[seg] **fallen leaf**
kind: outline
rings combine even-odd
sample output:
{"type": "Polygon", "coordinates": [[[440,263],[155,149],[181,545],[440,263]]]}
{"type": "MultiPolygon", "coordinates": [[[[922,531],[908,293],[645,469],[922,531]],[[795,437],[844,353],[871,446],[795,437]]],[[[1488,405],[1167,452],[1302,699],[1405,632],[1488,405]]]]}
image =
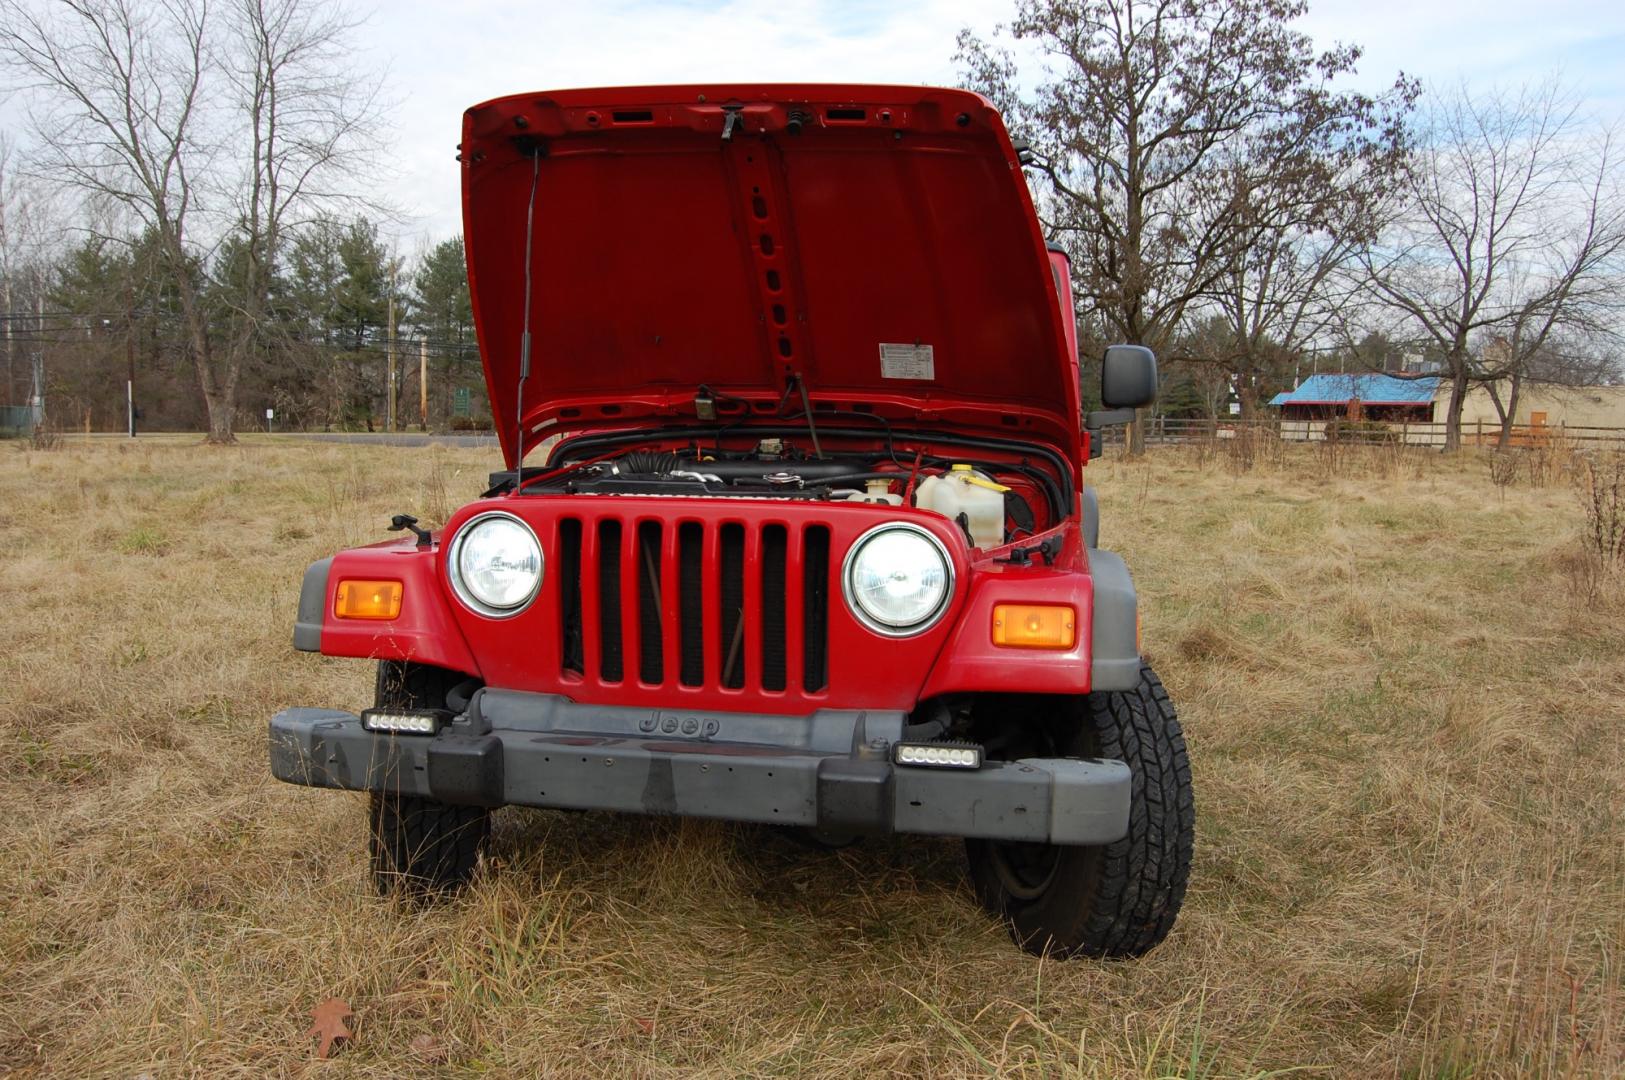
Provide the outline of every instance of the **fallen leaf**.
{"type": "Polygon", "coordinates": [[[309,1012],[315,1022],[306,1033],[306,1037],[316,1036],[320,1040],[317,1049],[317,1058],[327,1059],[337,1041],[350,1039],[353,1034],[343,1021],[354,1017],[350,1007],[341,999],[331,997],[318,1005],[309,1012]]]}
{"type": "Polygon", "coordinates": [[[644,1032],[649,1034],[653,1033],[655,1025],[653,1019],[639,1018],[635,1018],[635,1021],[644,1032]]]}
{"type": "Polygon", "coordinates": [[[449,1056],[449,1046],[430,1034],[422,1034],[410,1040],[410,1049],[419,1056],[434,1062],[444,1062],[449,1056]]]}

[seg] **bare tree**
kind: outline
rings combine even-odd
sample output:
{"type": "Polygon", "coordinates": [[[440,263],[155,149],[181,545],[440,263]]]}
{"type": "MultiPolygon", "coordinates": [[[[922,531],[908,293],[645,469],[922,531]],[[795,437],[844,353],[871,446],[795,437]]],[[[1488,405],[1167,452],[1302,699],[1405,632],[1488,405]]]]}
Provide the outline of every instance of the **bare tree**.
{"type": "Polygon", "coordinates": [[[357,75],[351,55],[358,23],[339,7],[310,0],[232,0],[226,15],[221,67],[247,138],[225,199],[234,212],[234,278],[222,292],[233,308],[226,366],[234,380],[266,337],[271,284],[291,231],[338,203],[356,201],[342,184],[374,160],[380,122],[377,78],[357,75]]]}
{"type": "Polygon", "coordinates": [[[1617,377],[1618,368],[1614,352],[1620,334],[1610,326],[1589,331],[1582,327],[1550,327],[1549,313],[1534,314],[1535,327],[1515,325],[1512,339],[1497,337],[1480,350],[1478,366],[1484,386],[1496,410],[1500,423],[1496,448],[1505,449],[1511,444],[1523,393],[1528,383],[1554,387],[1581,387],[1599,385],[1617,377]]]}
{"type": "Polygon", "coordinates": [[[151,231],[178,300],[188,345],[208,411],[211,441],[231,441],[231,380],[216,370],[198,281],[196,257],[190,246],[192,225],[198,213],[196,176],[215,150],[204,134],[204,85],[211,66],[207,45],[208,13],[204,0],[168,0],[153,7],[138,7],[127,0],[70,0],[48,13],[18,0],[0,0],[0,56],[33,93],[32,133],[40,169],[100,200],[118,205],[151,231]]]}
{"type": "Polygon", "coordinates": [[[14,168],[14,143],[8,134],[0,131],[0,352],[4,353],[5,377],[3,404],[16,405],[19,398],[16,388],[16,364],[18,349],[16,322],[24,292],[30,282],[37,284],[40,277],[38,231],[36,224],[37,193],[30,190],[14,168]]]}
{"type": "Polygon", "coordinates": [[[1204,332],[1184,339],[1191,361],[1214,367],[1232,378],[1243,418],[1256,417],[1267,382],[1284,377],[1304,349],[1341,320],[1348,291],[1337,280],[1356,246],[1344,237],[1294,227],[1262,230],[1253,246],[1232,256],[1230,267],[1215,279],[1209,296],[1199,309],[1216,312],[1219,324],[1204,324],[1204,332]]]}
{"type": "Polygon", "coordinates": [[[32,93],[32,134],[38,170],[131,214],[154,238],[175,295],[208,418],[209,442],[231,443],[239,377],[254,355],[274,267],[290,220],[336,193],[338,181],[373,142],[374,96],[365,79],[353,74],[350,37],[356,24],[313,0],[230,0],[223,10],[203,0],[67,0],[47,10],[25,0],[0,0],[0,59],[32,93]],[[208,253],[229,239],[228,286],[214,293],[228,297],[234,315],[223,341],[213,330],[203,275],[208,253]]]}
{"type": "Polygon", "coordinates": [[[1215,183],[1205,197],[1229,200],[1239,207],[1237,228],[1247,239],[1235,248],[1195,309],[1218,315],[1218,327],[1207,323],[1206,333],[1186,339],[1201,348],[1192,357],[1216,366],[1233,377],[1243,417],[1256,416],[1265,380],[1282,379],[1304,350],[1341,330],[1357,288],[1349,282],[1356,254],[1373,240],[1390,206],[1394,176],[1406,153],[1398,118],[1411,106],[1408,86],[1384,103],[1386,116],[1370,138],[1332,140],[1312,154],[1302,154],[1291,171],[1276,173],[1235,168],[1232,181],[1215,183]]]}
{"type": "MultiPolygon", "coordinates": [[[[1609,133],[1592,130],[1558,83],[1473,95],[1461,87],[1434,97],[1417,128],[1415,153],[1403,175],[1404,210],[1378,243],[1361,253],[1367,289],[1396,319],[1402,336],[1436,347],[1452,387],[1446,413],[1445,449],[1461,447],[1461,413],[1471,384],[1525,376],[1539,357],[1552,358],[1554,341],[1574,334],[1611,332],[1620,308],[1621,258],[1625,256],[1625,190],[1621,189],[1617,143],[1609,133]]],[[[1505,432],[1516,409],[1516,400],[1502,417],[1505,432]]]]}
{"type": "Polygon", "coordinates": [[[1009,30],[1016,39],[1035,42],[1053,66],[1030,94],[1023,94],[1013,56],[962,31],[958,55],[970,86],[987,93],[1028,137],[1046,188],[1041,210],[1047,225],[1072,254],[1076,291],[1117,339],[1165,350],[1189,308],[1211,293],[1244,259],[1260,227],[1277,219],[1287,193],[1307,190],[1317,158],[1340,143],[1365,144],[1377,137],[1379,103],[1370,97],[1332,90],[1331,82],[1353,69],[1359,50],[1344,47],[1317,54],[1308,38],[1289,25],[1306,10],[1301,0],[1021,0],[1009,30]]]}

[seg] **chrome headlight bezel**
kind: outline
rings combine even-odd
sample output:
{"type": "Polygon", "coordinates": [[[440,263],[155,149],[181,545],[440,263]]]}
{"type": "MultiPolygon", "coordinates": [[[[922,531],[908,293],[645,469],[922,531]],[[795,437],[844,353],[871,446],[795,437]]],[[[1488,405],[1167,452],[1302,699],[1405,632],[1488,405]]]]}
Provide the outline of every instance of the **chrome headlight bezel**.
{"type": "Polygon", "coordinates": [[[456,596],[470,610],[491,619],[505,619],[514,617],[528,609],[539,593],[546,569],[545,553],[539,539],[528,523],[507,511],[487,511],[472,517],[458,529],[447,550],[447,567],[449,581],[456,596]],[[537,559],[537,570],[534,581],[524,597],[511,606],[497,606],[484,601],[474,594],[464,578],[461,565],[463,550],[466,542],[482,524],[495,519],[503,519],[516,525],[527,535],[534,546],[537,559]]]}
{"type": "Polygon", "coordinates": [[[843,596],[848,611],[864,626],[875,633],[892,638],[914,637],[931,629],[946,615],[955,592],[956,574],[955,564],[945,544],[930,530],[911,522],[893,521],[872,527],[859,536],[849,548],[843,561],[841,580],[843,596]],[[929,613],[922,618],[906,625],[893,624],[868,612],[858,598],[854,586],[853,576],[858,560],[866,545],[882,535],[891,532],[905,532],[923,538],[942,563],[944,580],[942,593],[929,613]]]}

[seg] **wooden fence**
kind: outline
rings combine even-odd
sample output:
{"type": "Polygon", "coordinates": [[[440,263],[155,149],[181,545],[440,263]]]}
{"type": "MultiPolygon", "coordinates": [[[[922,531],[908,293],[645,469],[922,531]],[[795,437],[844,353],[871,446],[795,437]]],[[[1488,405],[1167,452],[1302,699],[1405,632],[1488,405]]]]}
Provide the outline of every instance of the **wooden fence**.
{"type": "MultiPolygon", "coordinates": [[[[1194,444],[1242,437],[1251,432],[1278,438],[1285,442],[1317,443],[1327,441],[1329,425],[1331,438],[1342,443],[1377,445],[1396,443],[1442,447],[1445,442],[1446,425],[1442,422],[1321,421],[1284,420],[1273,417],[1244,420],[1236,416],[1217,420],[1158,418],[1146,420],[1147,445],[1194,444]]],[[[1509,442],[1512,447],[1527,448],[1563,444],[1578,449],[1625,449],[1625,427],[1542,425],[1514,425],[1509,442]]],[[[1493,447],[1498,445],[1502,426],[1494,421],[1464,421],[1462,428],[1462,445],[1493,447]]],[[[1105,447],[1121,446],[1126,438],[1126,426],[1104,429],[1102,442],[1105,447]]]]}

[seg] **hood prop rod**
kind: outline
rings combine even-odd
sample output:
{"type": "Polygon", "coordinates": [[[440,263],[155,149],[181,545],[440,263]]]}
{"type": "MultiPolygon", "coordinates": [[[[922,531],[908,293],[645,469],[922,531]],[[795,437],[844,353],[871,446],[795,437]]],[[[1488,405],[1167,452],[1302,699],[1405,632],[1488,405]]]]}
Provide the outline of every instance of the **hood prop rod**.
{"type": "Polygon", "coordinates": [[[524,412],[523,401],[524,387],[530,373],[531,357],[531,319],[533,280],[532,258],[534,231],[534,212],[538,187],[540,161],[545,151],[538,142],[529,148],[533,166],[527,206],[524,258],[524,293],[519,373],[516,396],[516,426],[515,493],[522,491],[524,447],[524,412]]]}
{"type": "Polygon", "coordinates": [[[815,458],[819,460],[824,459],[817,431],[811,402],[804,378],[799,372],[793,372],[791,376],[799,393],[807,423],[815,458]]]}

